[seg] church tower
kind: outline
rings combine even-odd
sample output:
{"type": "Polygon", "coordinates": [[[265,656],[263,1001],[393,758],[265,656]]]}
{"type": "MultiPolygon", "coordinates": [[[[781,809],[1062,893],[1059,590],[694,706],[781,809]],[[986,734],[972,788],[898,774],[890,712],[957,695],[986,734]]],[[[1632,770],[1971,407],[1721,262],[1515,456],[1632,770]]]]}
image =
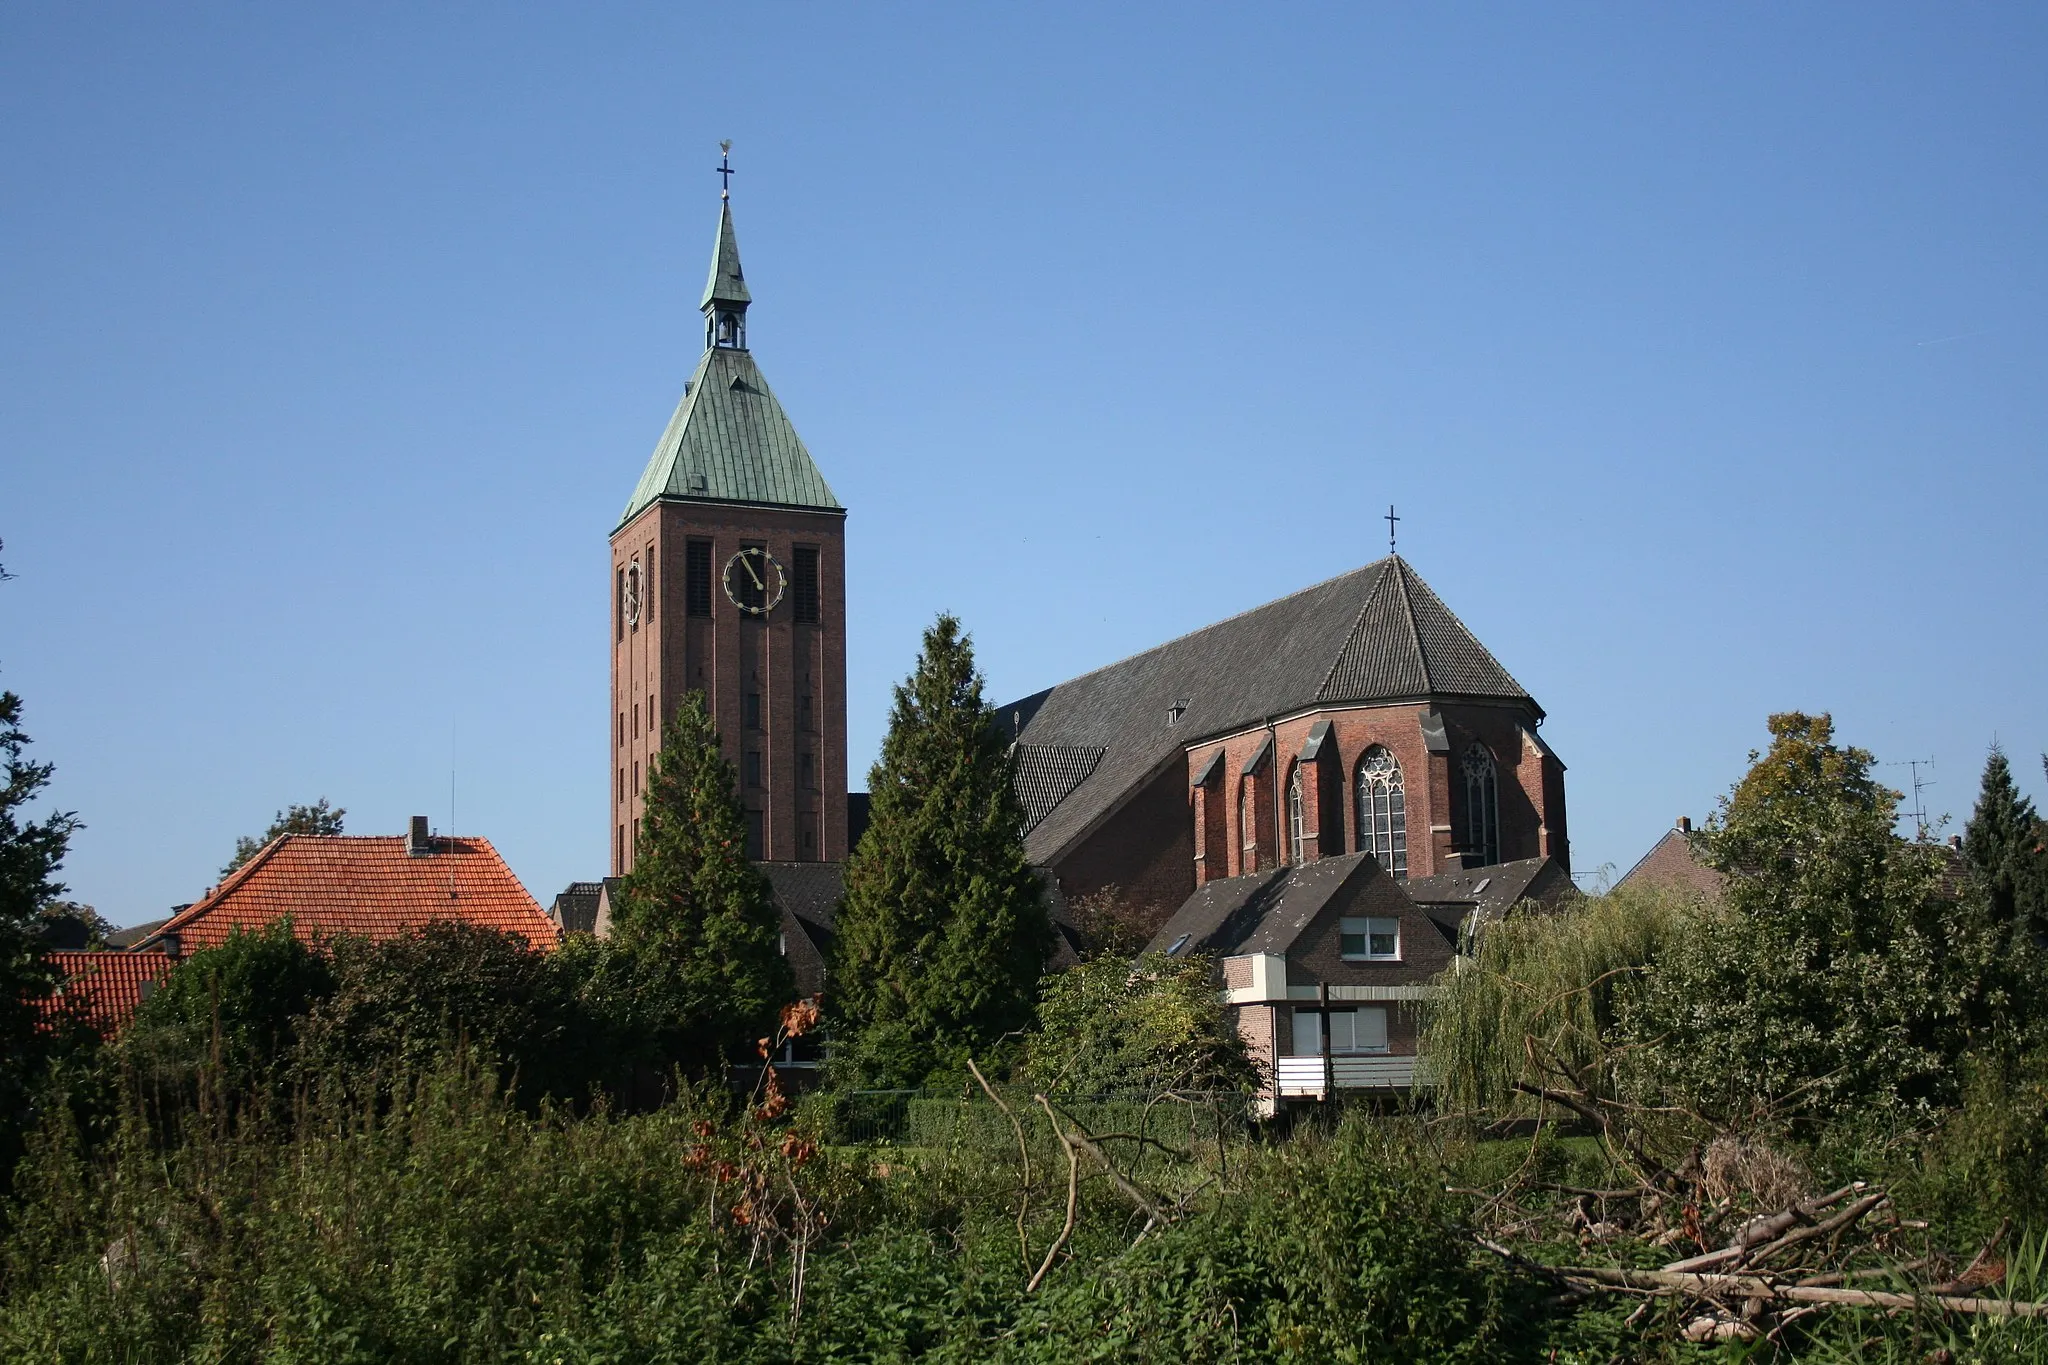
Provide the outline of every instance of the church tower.
{"type": "Polygon", "coordinates": [[[705,349],[611,537],[612,734],[611,865],[615,876],[630,870],[651,760],[660,747],[662,724],[692,689],[703,692],[736,773],[747,820],[749,857],[765,861],[840,861],[847,853],[844,512],[755,363],[747,338],[750,292],[742,272],[728,195],[723,193],[710,273],[701,301],[705,349]]]}

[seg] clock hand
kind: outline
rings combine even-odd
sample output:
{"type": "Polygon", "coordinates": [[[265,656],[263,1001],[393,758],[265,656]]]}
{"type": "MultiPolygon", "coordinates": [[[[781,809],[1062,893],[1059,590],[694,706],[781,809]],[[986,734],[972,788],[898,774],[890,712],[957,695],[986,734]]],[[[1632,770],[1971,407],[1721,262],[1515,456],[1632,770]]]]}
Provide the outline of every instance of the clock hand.
{"type": "Polygon", "coordinates": [[[765,583],[753,566],[751,558],[742,558],[742,564],[746,569],[756,588],[765,591],[765,583]]]}

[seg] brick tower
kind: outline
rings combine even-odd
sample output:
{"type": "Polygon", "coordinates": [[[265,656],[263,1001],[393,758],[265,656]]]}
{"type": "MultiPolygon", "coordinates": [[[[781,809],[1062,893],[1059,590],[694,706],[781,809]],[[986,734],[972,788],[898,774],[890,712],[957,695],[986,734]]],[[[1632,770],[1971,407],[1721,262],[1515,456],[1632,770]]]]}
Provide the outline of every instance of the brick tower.
{"type": "Polygon", "coordinates": [[[630,870],[650,761],[659,748],[661,724],[690,690],[702,690],[736,771],[748,825],[749,858],[778,861],[840,861],[847,853],[847,780],[843,550],[845,514],[747,349],[749,290],[743,278],[728,196],[723,194],[711,270],[700,304],[705,320],[705,350],[610,539],[612,608],[611,863],[614,875],[630,870]]]}

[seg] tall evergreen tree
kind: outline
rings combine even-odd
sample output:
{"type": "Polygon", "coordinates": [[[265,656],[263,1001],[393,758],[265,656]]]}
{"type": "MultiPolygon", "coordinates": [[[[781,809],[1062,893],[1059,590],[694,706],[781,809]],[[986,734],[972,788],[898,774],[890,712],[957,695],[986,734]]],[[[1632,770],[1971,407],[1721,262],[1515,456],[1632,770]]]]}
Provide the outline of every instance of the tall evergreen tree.
{"type": "Polygon", "coordinates": [[[1963,850],[1993,923],[2009,930],[2018,943],[2048,932],[2048,853],[2044,853],[2040,822],[2032,803],[2019,792],[2002,749],[1993,744],[1986,763],[1975,810],[1964,831],[1963,850]]]}
{"type": "Polygon", "coordinates": [[[33,1121],[32,1099],[52,1052],[63,1040],[39,1031],[35,1000],[47,992],[56,979],[45,955],[45,927],[40,911],[66,888],[55,879],[78,821],[71,813],[53,812],[38,820],[26,818],[26,807],[47,787],[54,767],[24,758],[29,739],[20,727],[23,699],[11,692],[0,692],[0,1195],[6,1191],[23,1135],[33,1121]]]}
{"type": "Polygon", "coordinates": [[[1024,858],[1022,809],[1014,793],[1007,741],[982,691],[969,640],[954,617],[943,615],[925,633],[916,671],[897,689],[880,761],[870,773],[872,820],[847,865],[828,1000],[838,1036],[841,1073],[861,1084],[912,1085],[986,1051],[1028,1023],[1052,938],[1040,883],[1024,858]]]}
{"type": "Polygon", "coordinates": [[[705,1064],[716,1054],[735,1059],[768,1029],[778,1010],[794,996],[793,977],[780,949],[780,918],[766,880],[746,858],[745,815],[736,793],[735,776],[699,691],[688,693],[664,732],[663,747],[653,760],[633,866],[620,887],[614,932],[622,946],[669,972],[684,1020],[682,1033],[705,1064]]]}

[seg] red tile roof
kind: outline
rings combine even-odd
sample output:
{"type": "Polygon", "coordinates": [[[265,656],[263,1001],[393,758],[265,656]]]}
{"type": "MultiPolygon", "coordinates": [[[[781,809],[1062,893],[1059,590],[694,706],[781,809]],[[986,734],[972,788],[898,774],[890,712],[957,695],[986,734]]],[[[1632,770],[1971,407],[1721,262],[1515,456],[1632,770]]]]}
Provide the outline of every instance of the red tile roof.
{"type": "Polygon", "coordinates": [[[289,914],[297,937],[310,943],[350,933],[382,941],[438,919],[456,919],[521,935],[533,948],[556,948],[560,932],[486,839],[435,837],[430,855],[409,856],[405,836],[332,836],[286,835],[279,837],[200,900],[165,923],[144,942],[186,954],[222,943],[235,927],[258,930],[289,914]]]}
{"type": "Polygon", "coordinates": [[[102,1035],[111,1036],[129,1023],[146,992],[164,979],[175,964],[163,953],[108,951],[54,951],[47,954],[49,961],[61,971],[63,977],[53,993],[36,1002],[40,1013],[46,1019],[54,1019],[65,1008],[77,1009],[102,1035]]]}

